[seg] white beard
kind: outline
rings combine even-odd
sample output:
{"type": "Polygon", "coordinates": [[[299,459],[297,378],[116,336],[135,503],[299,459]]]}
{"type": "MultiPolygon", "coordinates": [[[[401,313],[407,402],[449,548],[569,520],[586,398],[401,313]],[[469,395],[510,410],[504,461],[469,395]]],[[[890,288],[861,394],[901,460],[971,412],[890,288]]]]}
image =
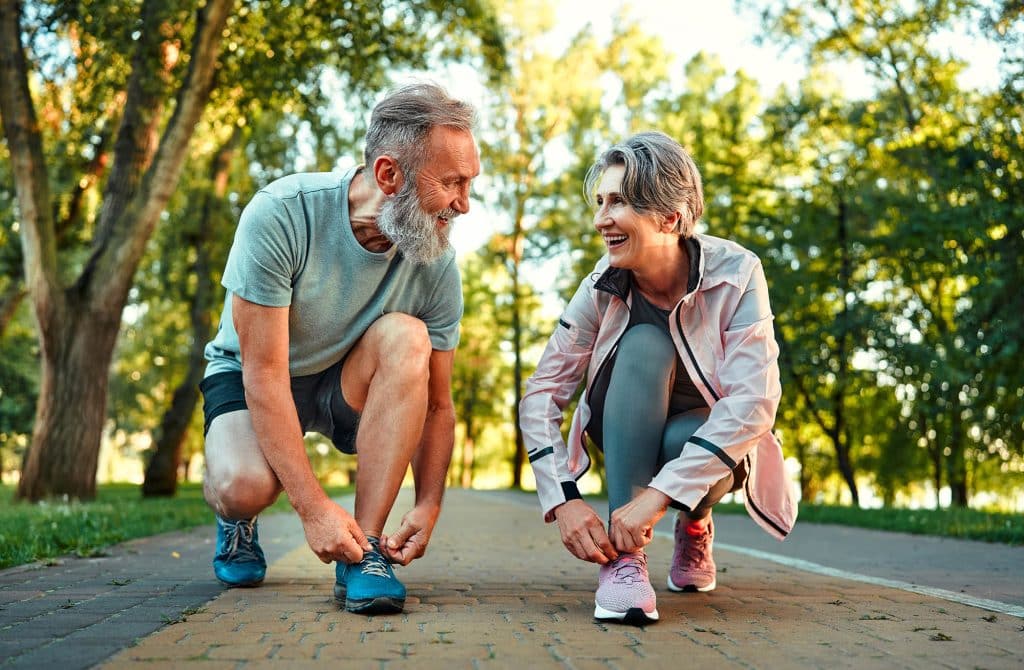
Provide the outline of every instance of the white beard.
{"type": "Polygon", "coordinates": [[[431,263],[439,259],[450,247],[450,231],[458,212],[450,208],[434,213],[426,212],[422,207],[416,192],[413,179],[408,179],[399,193],[384,202],[376,222],[379,229],[411,263],[423,265],[431,263]],[[448,219],[448,224],[444,226],[437,226],[438,217],[448,219]]]}

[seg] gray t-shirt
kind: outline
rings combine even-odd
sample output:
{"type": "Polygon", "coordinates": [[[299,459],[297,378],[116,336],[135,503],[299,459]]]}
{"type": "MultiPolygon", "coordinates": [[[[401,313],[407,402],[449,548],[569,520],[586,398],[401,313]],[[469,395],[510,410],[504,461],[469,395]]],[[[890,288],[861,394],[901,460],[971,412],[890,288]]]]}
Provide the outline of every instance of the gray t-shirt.
{"type": "Polygon", "coordinates": [[[289,366],[292,377],[318,373],[342,359],[377,318],[386,313],[399,312],[419,318],[426,324],[434,350],[452,350],[457,344],[463,305],[460,277],[453,249],[431,265],[413,265],[392,247],[387,253],[372,253],[356,241],[348,214],[348,188],[358,168],[342,173],[301,173],[280,178],[258,192],[242,212],[222,281],[227,294],[217,334],[204,350],[208,363],[205,375],[241,370],[238,337],[232,322],[231,303],[233,293],[256,304],[275,307],[289,306],[289,366]]]}

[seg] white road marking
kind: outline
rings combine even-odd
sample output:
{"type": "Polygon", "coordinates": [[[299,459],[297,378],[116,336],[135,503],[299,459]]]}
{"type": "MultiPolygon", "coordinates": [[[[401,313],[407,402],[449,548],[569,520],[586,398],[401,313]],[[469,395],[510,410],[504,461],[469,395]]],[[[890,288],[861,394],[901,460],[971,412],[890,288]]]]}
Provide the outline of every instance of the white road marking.
{"type": "MultiPolygon", "coordinates": [[[[1024,619],[1024,607],[954,592],[942,589],[883,578],[875,577],[833,568],[804,560],[730,544],[716,542],[714,547],[777,563],[789,567],[821,575],[840,578],[884,587],[897,589],[967,605],[1024,619]]],[[[669,531],[657,530],[656,535],[673,539],[673,533],[669,531]]]]}

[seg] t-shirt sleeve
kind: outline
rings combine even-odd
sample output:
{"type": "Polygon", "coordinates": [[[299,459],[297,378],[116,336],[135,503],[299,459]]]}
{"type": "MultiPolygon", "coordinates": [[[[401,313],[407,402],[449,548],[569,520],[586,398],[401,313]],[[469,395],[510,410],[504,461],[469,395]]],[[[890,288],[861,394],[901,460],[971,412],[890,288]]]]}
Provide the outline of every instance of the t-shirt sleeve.
{"type": "Polygon", "coordinates": [[[301,263],[299,251],[302,247],[298,229],[292,222],[287,209],[279,198],[261,191],[256,194],[242,212],[221,283],[233,293],[253,303],[273,307],[289,306],[291,302],[293,279],[301,263]]]}
{"type": "Polygon", "coordinates": [[[433,350],[446,351],[455,349],[459,341],[459,325],[463,312],[463,298],[460,273],[453,255],[441,276],[430,299],[427,304],[421,317],[427,327],[433,350]]]}

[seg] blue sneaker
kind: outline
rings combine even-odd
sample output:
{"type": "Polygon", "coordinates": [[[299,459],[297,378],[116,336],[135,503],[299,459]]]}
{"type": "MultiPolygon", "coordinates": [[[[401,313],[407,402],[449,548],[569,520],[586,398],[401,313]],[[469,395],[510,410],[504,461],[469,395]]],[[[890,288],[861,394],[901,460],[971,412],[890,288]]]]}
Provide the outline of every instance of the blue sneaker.
{"type": "Polygon", "coordinates": [[[362,560],[356,564],[336,563],[336,581],[334,592],[336,601],[343,603],[346,610],[367,615],[400,613],[403,609],[406,596],[405,586],[397,579],[391,565],[379,550],[379,539],[375,537],[367,537],[374,549],[364,553],[362,560]]]}
{"type": "Polygon", "coordinates": [[[216,516],[217,526],[217,547],[213,562],[214,571],[217,579],[229,587],[241,587],[256,586],[263,581],[266,571],[266,562],[264,554],[259,545],[256,518],[231,521],[216,516]]]}

